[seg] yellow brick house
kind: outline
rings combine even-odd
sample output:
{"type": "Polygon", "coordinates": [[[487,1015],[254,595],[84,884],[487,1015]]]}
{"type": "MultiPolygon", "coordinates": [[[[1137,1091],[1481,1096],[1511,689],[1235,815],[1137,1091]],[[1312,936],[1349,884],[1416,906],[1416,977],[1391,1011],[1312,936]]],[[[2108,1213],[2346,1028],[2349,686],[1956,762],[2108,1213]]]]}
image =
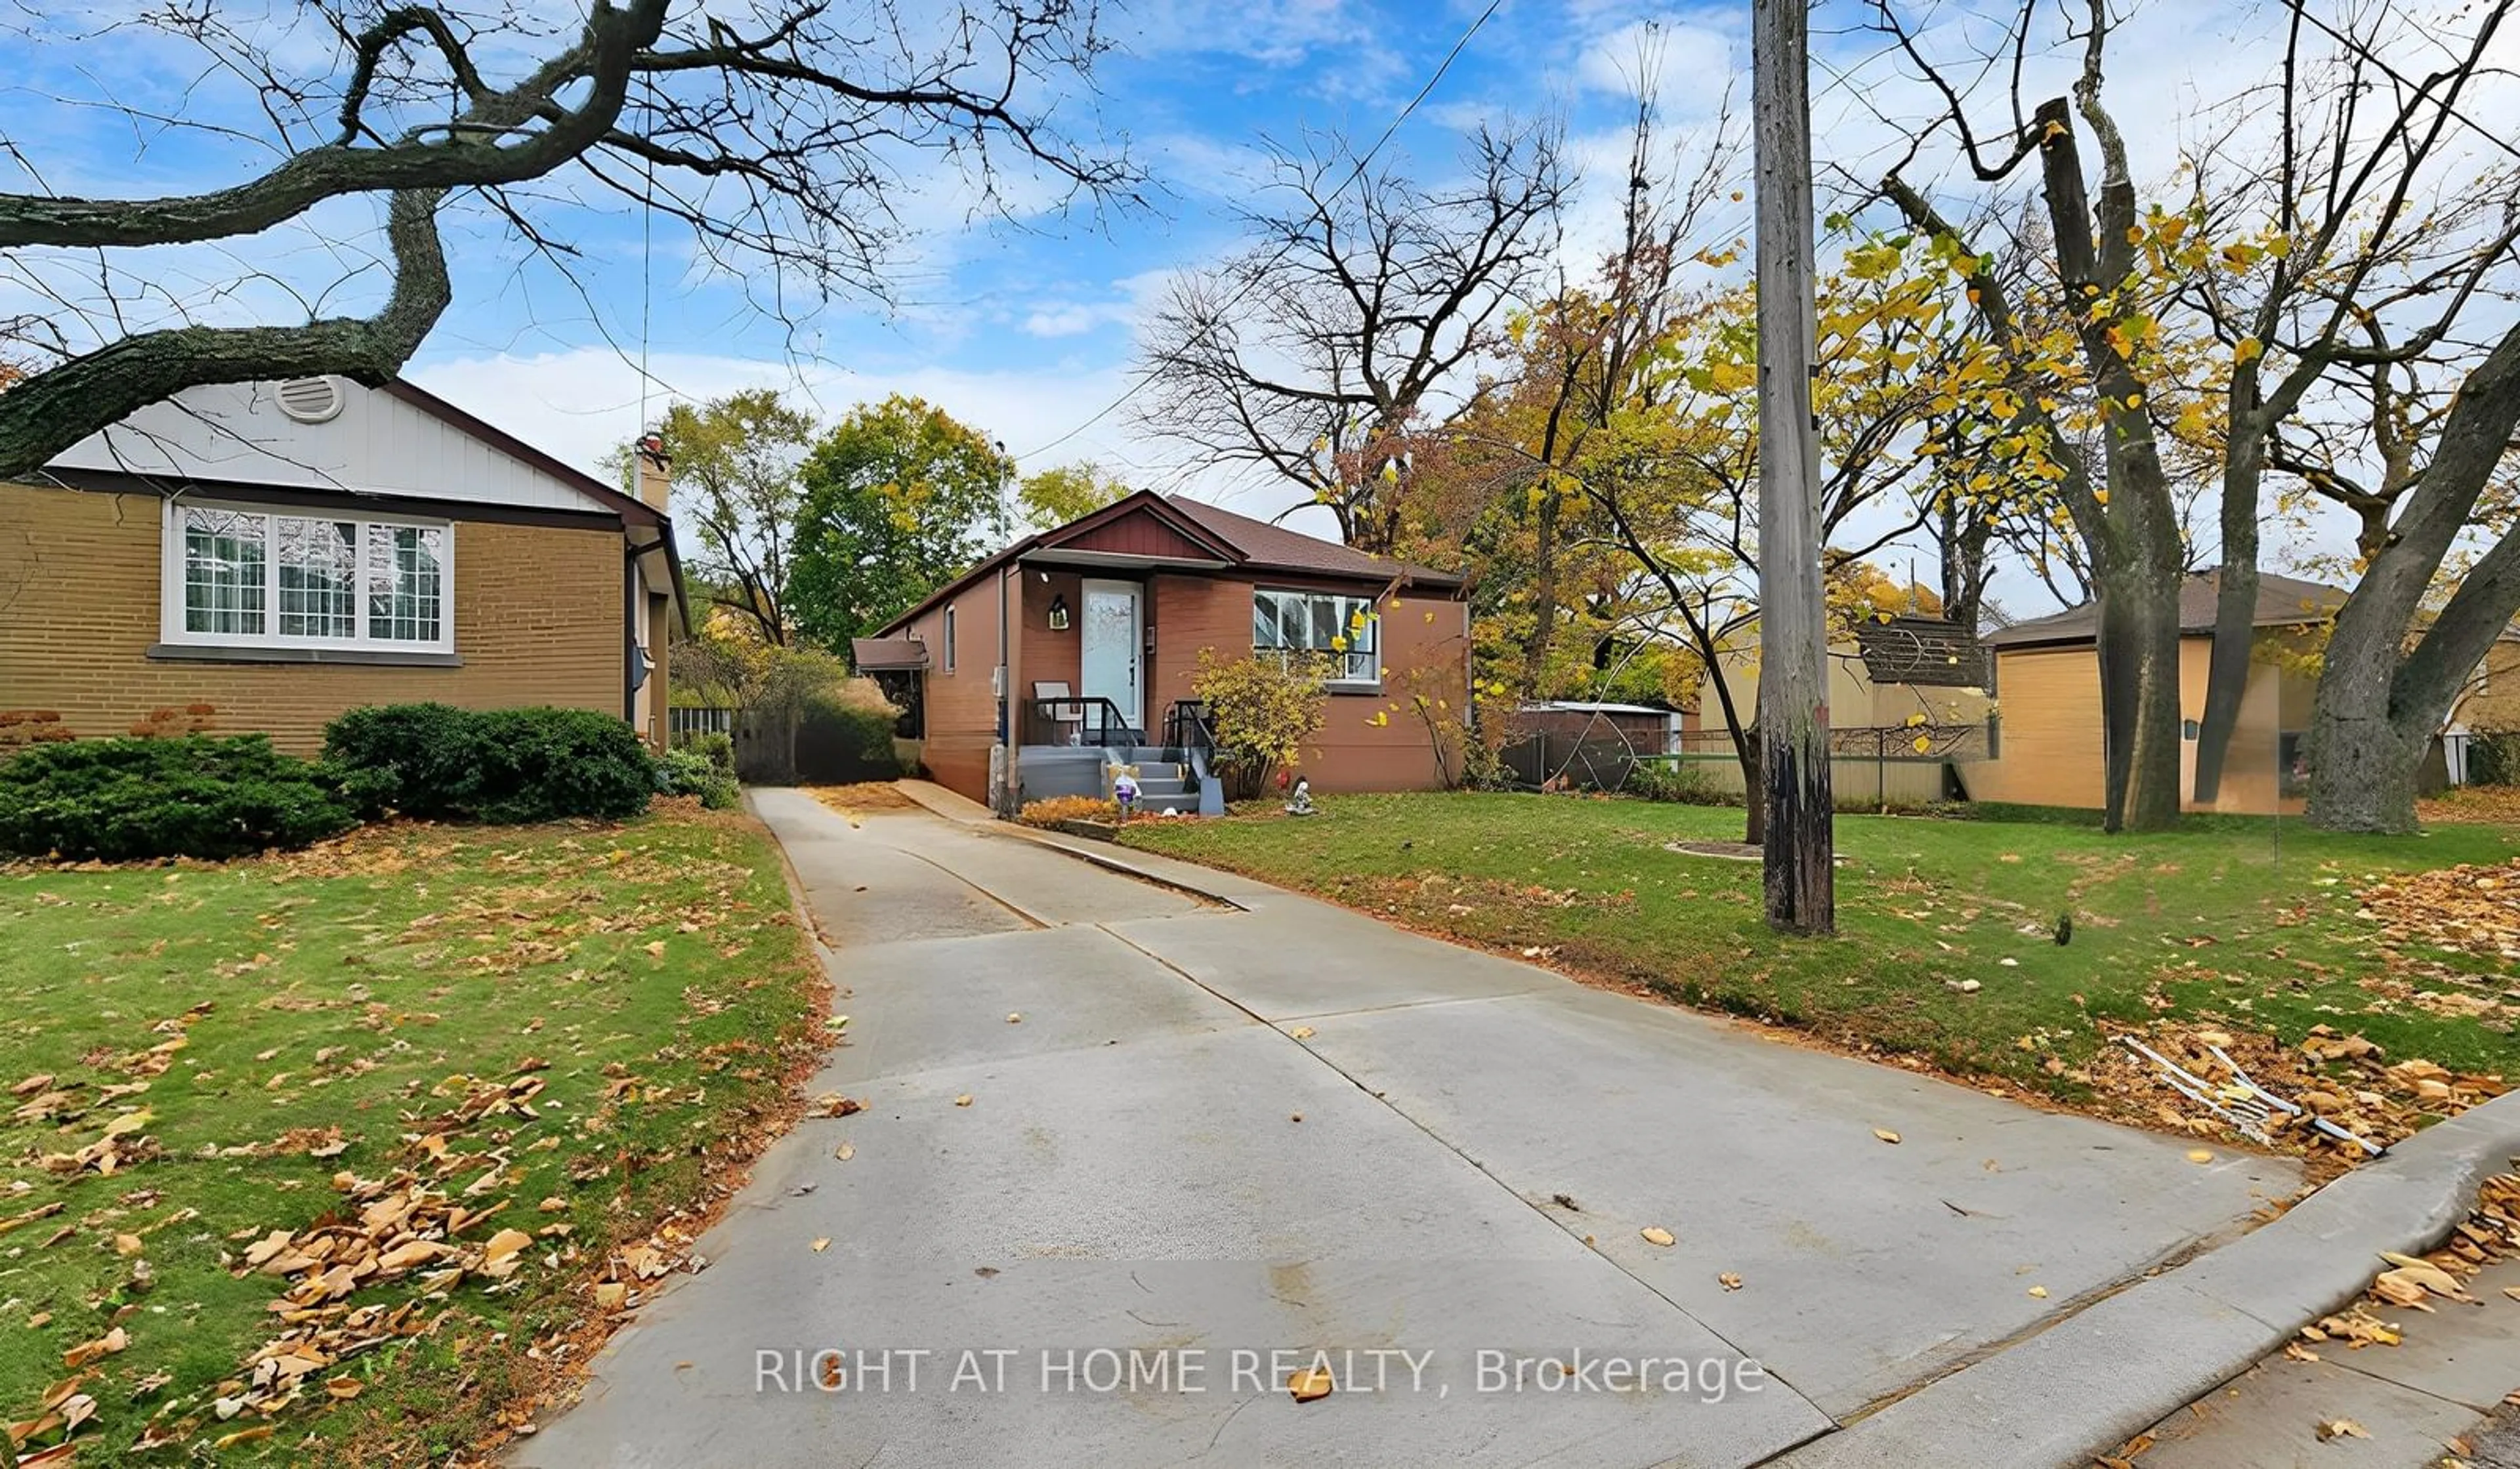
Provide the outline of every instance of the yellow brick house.
{"type": "Polygon", "coordinates": [[[52,713],[77,736],[122,734],[159,709],[208,705],[214,730],[269,733],[283,748],[311,754],[329,719],[357,705],[432,699],[474,709],[545,703],[615,712],[654,743],[665,737],[666,627],[683,612],[662,456],[640,455],[638,495],[625,494],[409,383],[313,378],[191,389],[81,441],[22,483],[0,483],[0,712],[52,713]]]}

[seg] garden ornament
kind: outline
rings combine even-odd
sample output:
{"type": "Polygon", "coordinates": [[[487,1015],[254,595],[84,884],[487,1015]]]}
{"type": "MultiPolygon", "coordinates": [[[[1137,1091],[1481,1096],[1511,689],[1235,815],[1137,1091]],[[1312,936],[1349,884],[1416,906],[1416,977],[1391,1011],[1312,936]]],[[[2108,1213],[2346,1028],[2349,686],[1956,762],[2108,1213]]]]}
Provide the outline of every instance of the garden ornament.
{"type": "Polygon", "coordinates": [[[1291,802],[1284,808],[1286,814],[1294,816],[1306,816],[1317,814],[1310,795],[1309,779],[1297,779],[1294,783],[1291,802]]]}
{"type": "Polygon", "coordinates": [[[1112,764],[1109,768],[1112,793],[1123,822],[1130,815],[1140,795],[1137,766],[1112,764]]]}

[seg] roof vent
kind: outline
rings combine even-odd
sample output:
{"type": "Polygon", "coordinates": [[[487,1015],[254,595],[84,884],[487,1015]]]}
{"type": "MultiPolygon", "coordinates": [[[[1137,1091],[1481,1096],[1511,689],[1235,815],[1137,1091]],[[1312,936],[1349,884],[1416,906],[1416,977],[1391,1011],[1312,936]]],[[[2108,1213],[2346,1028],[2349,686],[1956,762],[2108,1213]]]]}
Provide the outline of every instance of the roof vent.
{"type": "Polygon", "coordinates": [[[344,397],[338,378],[329,377],[310,377],[284,380],[276,386],[275,399],[282,412],[292,421],[307,424],[323,423],[338,416],[344,406],[344,397]]]}

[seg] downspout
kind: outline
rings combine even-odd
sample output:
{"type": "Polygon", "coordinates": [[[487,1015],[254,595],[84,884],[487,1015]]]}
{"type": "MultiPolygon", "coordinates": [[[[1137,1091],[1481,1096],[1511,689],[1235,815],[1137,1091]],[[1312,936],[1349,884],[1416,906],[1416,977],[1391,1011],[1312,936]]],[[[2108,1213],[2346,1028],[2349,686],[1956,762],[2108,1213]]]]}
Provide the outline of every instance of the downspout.
{"type": "Polygon", "coordinates": [[[1018,807],[1020,786],[1017,766],[1019,743],[1014,737],[1009,610],[1007,576],[1009,567],[1019,568],[1019,559],[1012,558],[999,570],[998,595],[1000,617],[1000,640],[994,675],[998,688],[998,736],[1004,751],[998,816],[1012,819],[1018,807]]]}
{"type": "Polygon", "coordinates": [[[637,692],[642,678],[635,619],[638,615],[637,561],[641,549],[629,543],[625,526],[622,595],[624,647],[623,651],[624,720],[637,729],[637,692]]]}

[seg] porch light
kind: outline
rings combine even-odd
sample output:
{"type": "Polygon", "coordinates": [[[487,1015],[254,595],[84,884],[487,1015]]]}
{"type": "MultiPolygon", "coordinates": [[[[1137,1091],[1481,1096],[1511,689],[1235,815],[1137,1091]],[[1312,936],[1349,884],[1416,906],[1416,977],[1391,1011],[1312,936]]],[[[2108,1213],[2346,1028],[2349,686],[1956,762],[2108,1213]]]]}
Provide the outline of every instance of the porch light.
{"type": "Polygon", "coordinates": [[[1054,631],[1065,631],[1069,626],[1069,608],[1062,593],[1054,595],[1048,609],[1048,627],[1054,631]]]}

